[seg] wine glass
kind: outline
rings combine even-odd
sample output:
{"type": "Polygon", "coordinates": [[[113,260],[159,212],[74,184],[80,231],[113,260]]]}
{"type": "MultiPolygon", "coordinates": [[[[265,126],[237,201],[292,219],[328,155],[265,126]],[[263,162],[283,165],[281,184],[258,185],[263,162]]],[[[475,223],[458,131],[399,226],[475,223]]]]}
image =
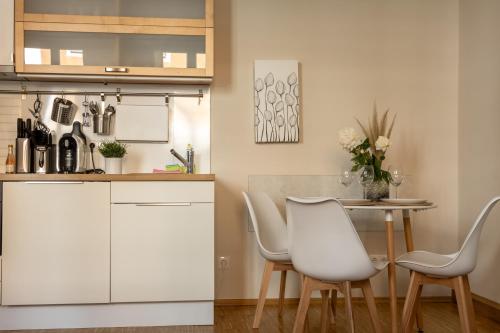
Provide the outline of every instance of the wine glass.
{"type": "Polygon", "coordinates": [[[395,188],[396,200],[398,197],[398,188],[403,182],[405,178],[405,177],[401,169],[395,168],[391,168],[389,169],[390,177],[390,182],[395,188]]]}
{"type": "Polygon", "coordinates": [[[361,186],[363,186],[363,198],[366,199],[366,186],[367,186],[373,183],[375,175],[374,169],[372,165],[364,165],[360,170],[358,181],[361,186]]]}
{"type": "Polygon", "coordinates": [[[338,182],[347,188],[348,187],[352,184],[354,177],[352,173],[349,169],[343,169],[341,173],[338,178],[338,182]]]}

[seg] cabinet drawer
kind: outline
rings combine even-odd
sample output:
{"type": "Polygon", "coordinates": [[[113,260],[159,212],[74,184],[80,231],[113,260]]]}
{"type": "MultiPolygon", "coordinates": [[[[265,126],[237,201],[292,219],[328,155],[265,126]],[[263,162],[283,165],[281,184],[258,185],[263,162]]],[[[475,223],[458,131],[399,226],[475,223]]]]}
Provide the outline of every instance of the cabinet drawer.
{"type": "Polygon", "coordinates": [[[174,202],[194,202],[209,203],[214,202],[214,182],[206,181],[170,181],[158,182],[111,182],[111,203],[151,203],[174,202]]]}

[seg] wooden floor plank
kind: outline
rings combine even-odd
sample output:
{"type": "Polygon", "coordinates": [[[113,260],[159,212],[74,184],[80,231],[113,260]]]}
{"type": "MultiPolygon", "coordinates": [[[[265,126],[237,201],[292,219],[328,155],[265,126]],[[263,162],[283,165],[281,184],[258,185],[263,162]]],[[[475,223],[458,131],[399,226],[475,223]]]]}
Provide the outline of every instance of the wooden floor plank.
{"type": "MultiPolygon", "coordinates": [[[[255,310],[255,306],[216,306],[215,311],[215,326],[150,327],[132,328],[109,328],[89,329],[53,330],[7,331],[13,333],[138,333],[224,333],[229,332],[233,333],[246,332],[276,332],[280,333],[291,332],[294,322],[297,305],[286,304],[282,316],[278,316],[278,307],[274,305],[266,306],[263,313],[260,329],[253,331],[252,324],[255,310]]],[[[423,302],[422,307],[426,333],[451,333],[460,332],[460,322],[456,305],[450,302],[446,303],[439,303],[423,302]]],[[[369,315],[366,305],[360,302],[353,302],[353,309],[356,319],[356,333],[372,332],[369,315]]],[[[476,322],[479,333],[485,333],[500,332],[500,324],[485,317],[477,315],[476,322]]],[[[317,304],[311,304],[309,314],[309,333],[320,332],[320,322],[321,306],[317,304]]],[[[380,302],[377,306],[382,324],[383,332],[390,332],[390,311],[388,303],[380,302]]],[[[336,321],[337,332],[346,332],[345,312],[343,302],[339,302],[336,321]]],[[[329,332],[334,332],[333,325],[329,332]]]]}

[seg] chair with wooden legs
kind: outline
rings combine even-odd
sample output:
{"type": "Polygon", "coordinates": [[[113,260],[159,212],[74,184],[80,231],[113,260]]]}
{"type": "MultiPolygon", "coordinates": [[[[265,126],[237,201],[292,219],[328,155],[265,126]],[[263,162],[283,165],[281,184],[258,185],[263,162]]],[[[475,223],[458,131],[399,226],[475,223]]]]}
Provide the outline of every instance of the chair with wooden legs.
{"type": "Polygon", "coordinates": [[[246,203],[254,229],[259,250],[265,261],[264,269],[256,311],[253,324],[253,328],[259,328],[260,323],[266,299],[268,288],[273,271],[280,271],[281,275],[278,308],[280,316],[283,310],[287,271],[294,270],[288,248],[287,227],[285,222],[274,203],[268,195],[262,192],[250,193],[243,192],[246,203]]]}
{"type": "Polygon", "coordinates": [[[476,332],[475,318],[470,288],[468,280],[468,275],[475,268],[477,256],[477,251],[482,228],[489,214],[495,205],[500,199],[500,197],[496,197],[487,204],[481,213],[468,234],[461,248],[458,252],[448,255],[444,255],[423,251],[413,251],[400,256],[396,261],[397,264],[410,270],[411,274],[410,285],[407,293],[403,311],[402,326],[403,332],[412,332],[415,319],[416,305],[420,296],[424,284],[434,284],[446,286],[454,290],[456,296],[462,330],[467,333],[472,332],[476,332]]]}
{"type": "Polygon", "coordinates": [[[349,332],[354,332],[354,322],[351,299],[351,288],[361,288],[367,303],[374,332],[382,332],[373,294],[369,279],[385,267],[387,263],[380,263],[376,266],[372,263],[346,211],[340,202],[332,198],[305,199],[295,198],[288,198],[286,203],[289,241],[289,246],[292,262],[296,270],[305,276],[298,310],[293,330],[294,333],[302,333],[312,291],[320,289],[322,296],[322,332],[326,332],[328,328],[329,305],[328,300],[329,290],[333,291],[332,297],[336,298],[337,290],[345,295],[345,306],[349,332]]]}

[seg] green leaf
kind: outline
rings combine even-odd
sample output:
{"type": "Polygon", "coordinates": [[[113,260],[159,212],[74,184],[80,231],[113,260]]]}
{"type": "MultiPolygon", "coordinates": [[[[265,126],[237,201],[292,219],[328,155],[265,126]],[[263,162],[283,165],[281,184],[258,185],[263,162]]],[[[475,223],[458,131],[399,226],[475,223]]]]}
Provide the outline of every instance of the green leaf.
{"type": "Polygon", "coordinates": [[[126,153],[126,145],[116,141],[104,141],[99,144],[98,149],[102,156],[106,158],[123,158],[126,153]]]}

